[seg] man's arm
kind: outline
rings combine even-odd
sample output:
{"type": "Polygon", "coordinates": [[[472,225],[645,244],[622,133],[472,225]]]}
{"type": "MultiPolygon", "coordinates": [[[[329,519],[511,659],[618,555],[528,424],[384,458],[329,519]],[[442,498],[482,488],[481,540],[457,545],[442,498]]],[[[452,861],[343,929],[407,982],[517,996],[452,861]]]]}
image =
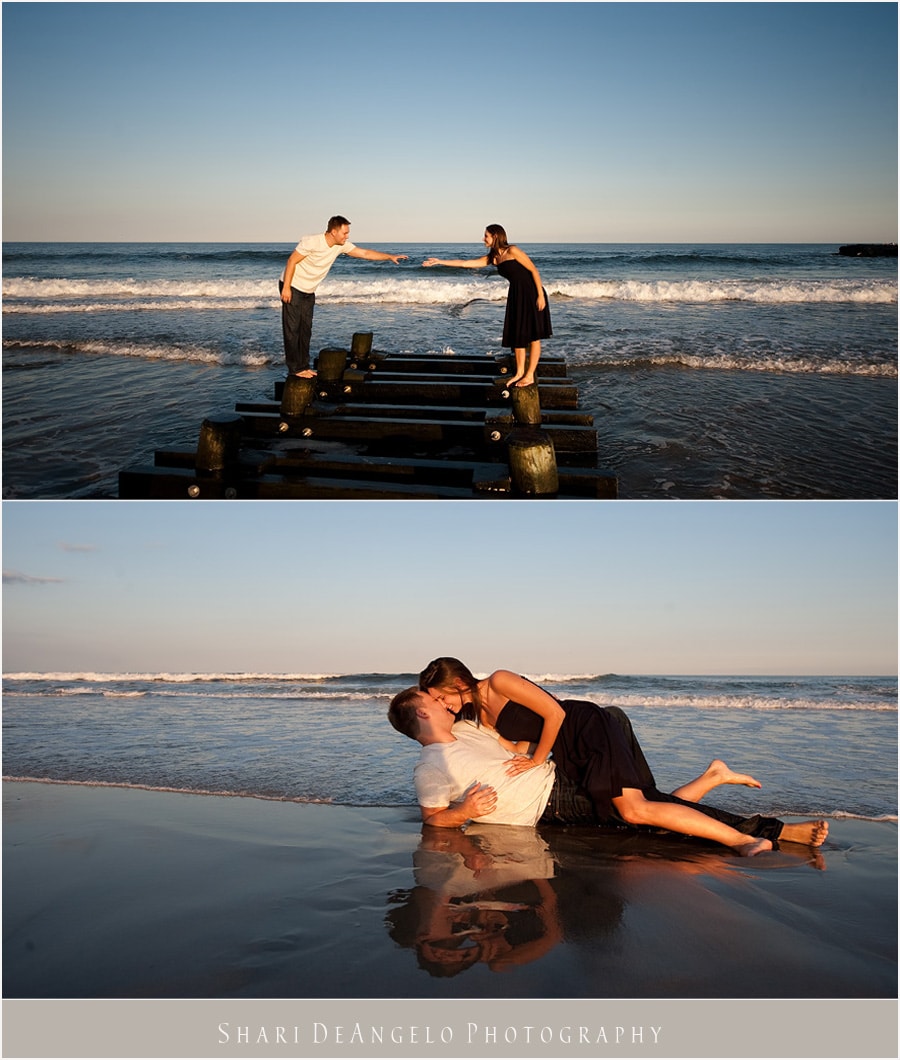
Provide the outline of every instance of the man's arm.
{"type": "Polygon", "coordinates": [[[460,827],[468,821],[489,814],[496,808],[497,800],[496,790],[489,786],[483,785],[476,781],[469,789],[461,802],[444,807],[421,807],[422,818],[424,823],[435,827],[450,828],[460,827]]]}
{"type": "Polygon", "coordinates": [[[306,255],[302,255],[295,249],[291,254],[287,262],[284,273],[284,279],[281,294],[281,300],[285,303],[291,303],[291,283],[296,266],[304,259],[306,255]]]}
{"type": "Polygon", "coordinates": [[[408,256],[404,254],[397,255],[359,247],[354,247],[354,249],[347,252],[347,256],[369,260],[379,261],[384,260],[390,260],[396,264],[401,260],[407,260],[408,256]]]}

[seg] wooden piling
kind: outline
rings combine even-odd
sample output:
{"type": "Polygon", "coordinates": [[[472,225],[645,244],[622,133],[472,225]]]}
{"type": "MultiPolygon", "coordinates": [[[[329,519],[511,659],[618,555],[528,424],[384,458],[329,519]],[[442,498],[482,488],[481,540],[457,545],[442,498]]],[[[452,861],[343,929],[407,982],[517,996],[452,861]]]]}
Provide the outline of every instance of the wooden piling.
{"type": "Polygon", "coordinates": [[[340,382],[347,364],[348,356],[348,351],[336,348],[327,348],[320,351],[317,360],[318,381],[327,384],[340,382]]]}
{"type": "Polygon", "coordinates": [[[508,441],[508,461],[513,490],[518,494],[526,496],[555,496],[559,490],[559,479],[553,442],[549,437],[537,430],[522,430],[513,432],[508,441]]]}
{"type": "Polygon", "coordinates": [[[309,378],[292,375],[285,380],[280,409],[282,416],[300,416],[311,402],[315,393],[316,380],[313,376],[309,378]]]}
{"type": "Polygon", "coordinates": [[[355,332],[351,338],[351,358],[366,357],[371,353],[373,338],[373,332],[355,332]]]}
{"type": "Polygon", "coordinates": [[[196,469],[202,473],[220,473],[238,462],[241,434],[242,416],[235,413],[223,413],[206,417],[201,425],[196,458],[196,469]]]}
{"type": "Polygon", "coordinates": [[[535,426],[541,424],[541,410],[538,386],[534,384],[522,387],[514,386],[510,389],[513,413],[516,423],[525,426],[535,426]]]}

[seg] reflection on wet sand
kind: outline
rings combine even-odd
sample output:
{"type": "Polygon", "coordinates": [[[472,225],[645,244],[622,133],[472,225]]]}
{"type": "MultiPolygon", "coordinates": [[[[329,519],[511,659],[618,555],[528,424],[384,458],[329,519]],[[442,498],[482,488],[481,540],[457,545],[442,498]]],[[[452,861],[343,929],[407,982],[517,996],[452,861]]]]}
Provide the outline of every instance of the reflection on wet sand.
{"type": "MultiPolygon", "coordinates": [[[[464,830],[423,827],[421,841],[413,857],[415,887],[390,892],[386,921],[391,938],[401,946],[415,951],[419,967],[433,977],[453,977],[480,963],[495,973],[541,960],[561,942],[609,945],[622,928],[626,909],[637,901],[645,884],[657,891],[685,874],[734,881],[736,872],[745,870],[713,846],[675,836],[581,827],[535,829],[475,823],[464,830]]],[[[798,858],[819,871],[826,866],[820,850],[787,844],[766,858],[766,869],[797,863],[798,858]]]]}

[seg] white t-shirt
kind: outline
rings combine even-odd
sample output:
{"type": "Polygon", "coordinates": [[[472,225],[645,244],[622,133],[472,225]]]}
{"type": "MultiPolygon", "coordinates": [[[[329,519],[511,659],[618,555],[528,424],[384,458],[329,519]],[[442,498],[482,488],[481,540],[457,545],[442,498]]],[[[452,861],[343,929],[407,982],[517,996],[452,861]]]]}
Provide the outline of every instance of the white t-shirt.
{"type": "Polygon", "coordinates": [[[422,748],[419,761],[413,773],[418,801],[421,807],[443,808],[460,801],[473,783],[487,784],[497,791],[497,806],[491,814],[477,818],[479,823],[490,823],[533,826],[545,809],[555,779],[555,766],[549,761],[512,777],[505,774],[506,767],[513,755],[501,745],[495,732],[477,726],[474,722],[460,721],[453,726],[452,734],[455,738],[452,742],[431,744],[422,748]]]}
{"type": "MultiPolygon", "coordinates": [[[[296,265],[290,283],[293,288],[305,293],[313,293],[319,284],[326,276],[337,257],[355,250],[355,245],[348,240],[345,244],[329,246],[325,234],[303,236],[295,249],[298,254],[304,255],[303,260],[296,265]]],[[[283,271],[281,278],[282,284],[285,279],[283,271]]]]}

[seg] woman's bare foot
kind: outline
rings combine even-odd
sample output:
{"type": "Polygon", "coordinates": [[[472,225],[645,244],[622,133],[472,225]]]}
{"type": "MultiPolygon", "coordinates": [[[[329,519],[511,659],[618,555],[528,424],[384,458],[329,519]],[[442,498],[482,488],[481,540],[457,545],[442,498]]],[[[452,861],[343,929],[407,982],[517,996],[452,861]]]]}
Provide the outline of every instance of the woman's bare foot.
{"type": "Polygon", "coordinates": [[[761,783],[749,774],[738,773],[730,769],[724,761],[716,759],[712,761],[708,767],[704,776],[715,782],[715,786],[728,784],[741,785],[756,788],[762,788],[761,783]]]}
{"type": "Polygon", "coordinates": [[[523,376],[518,375],[514,375],[507,380],[503,380],[504,386],[516,385],[523,376]]]}
{"type": "Polygon", "coordinates": [[[528,386],[534,384],[535,380],[533,376],[524,375],[514,384],[518,387],[523,387],[528,386]]]}
{"type": "Polygon", "coordinates": [[[715,758],[702,774],[671,793],[690,802],[700,802],[705,795],[717,787],[724,784],[737,784],[755,788],[759,788],[763,785],[752,776],[734,771],[721,760],[715,758]]]}
{"type": "Polygon", "coordinates": [[[785,824],[778,838],[781,841],[797,843],[815,847],[823,844],[828,834],[828,823],[822,819],[791,824],[785,824]]]}
{"type": "Polygon", "coordinates": [[[773,845],[770,840],[762,838],[756,838],[748,837],[747,841],[736,845],[733,848],[738,855],[745,857],[750,857],[773,849],[773,845]]]}
{"type": "Polygon", "coordinates": [[[311,369],[307,369],[297,373],[294,373],[296,377],[303,378],[312,378],[316,376],[317,372],[311,369]]]}

